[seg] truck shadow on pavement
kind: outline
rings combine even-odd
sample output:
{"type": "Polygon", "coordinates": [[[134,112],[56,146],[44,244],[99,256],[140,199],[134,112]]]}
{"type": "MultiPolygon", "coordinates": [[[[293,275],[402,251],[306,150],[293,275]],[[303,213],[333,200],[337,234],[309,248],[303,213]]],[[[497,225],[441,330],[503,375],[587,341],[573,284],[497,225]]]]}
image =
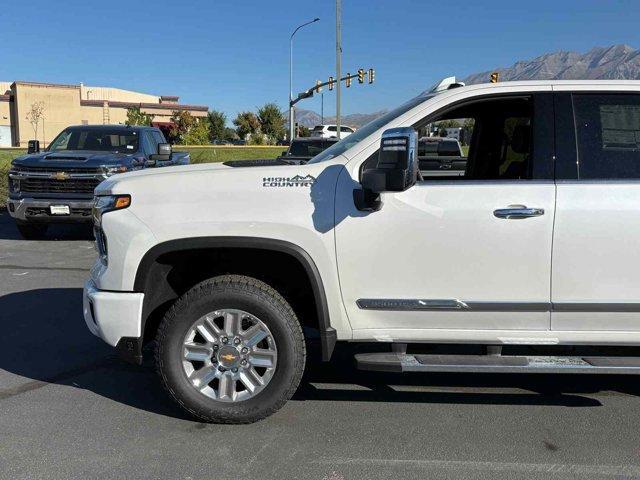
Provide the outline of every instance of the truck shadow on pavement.
{"type": "MultiPolygon", "coordinates": [[[[0,369],[10,373],[8,385],[0,385],[0,401],[54,384],[83,389],[128,406],[161,415],[188,420],[192,420],[171,402],[161,387],[150,359],[141,367],[130,365],[119,359],[107,345],[90,334],[81,315],[82,291],[78,288],[47,288],[7,294],[0,297],[0,369]],[[25,378],[16,382],[10,374],[25,378]]],[[[584,376],[460,374],[387,374],[357,371],[353,366],[353,355],[357,346],[339,346],[331,363],[311,365],[293,401],[355,401],[401,403],[406,402],[493,405],[544,405],[574,407],[601,407],[600,401],[588,395],[610,391],[631,395],[640,395],[640,389],[633,377],[615,376],[584,376]]],[[[0,378],[8,378],[1,371],[0,378]]]]}
{"type": "MultiPolygon", "coordinates": [[[[91,240],[93,237],[92,228],[90,225],[78,224],[51,224],[48,229],[46,236],[38,241],[77,240],[91,240]]],[[[23,240],[15,225],[15,220],[4,209],[0,209],[0,240],[23,240]]]]}

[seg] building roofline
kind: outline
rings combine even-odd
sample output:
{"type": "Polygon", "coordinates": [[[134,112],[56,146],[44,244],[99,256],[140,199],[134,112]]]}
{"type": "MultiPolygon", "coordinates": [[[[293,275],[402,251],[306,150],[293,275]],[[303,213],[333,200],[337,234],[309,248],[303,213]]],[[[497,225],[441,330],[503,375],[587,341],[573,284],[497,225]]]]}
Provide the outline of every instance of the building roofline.
{"type": "Polygon", "coordinates": [[[79,89],[80,85],[63,84],[42,82],[26,81],[18,80],[20,81],[14,81],[11,85],[12,88],[15,85],[30,85],[34,86],[55,87],[75,89],[79,89]]]}
{"type": "Polygon", "coordinates": [[[208,106],[198,105],[175,104],[159,103],[131,102],[112,101],[104,100],[81,100],[80,102],[81,106],[94,106],[101,107],[107,102],[110,107],[133,108],[137,107],[142,108],[172,110],[181,110],[204,111],[208,111],[208,106]]]}
{"type": "MultiPolygon", "coordinates": [[[[192,110],[193,111],[208,111],[208,106],[200,105],[183,105],[176,103],[161,103],[162,99],[170,101],[173,100],[178,101],[180,97],[171,95],[163,95],[158,97],[160,101],[158,103],[138,102],[127,102],[103,100],[80,100],[81,106],[103,106],[105,101],[111,106],[115,107],[128,108],[135,107],[157,109],[192,110]]],[[[82,85],[80,84],[75,85],[67,84],[29,81],[18,80],[10,84],[10,89],[17,85],[64,88],[73,89],[80,89],[82,85]]],[[[8,95],[0,95],[0,101],[10,101],[9,98],[3,98],[8,95]]],[[[141,92],[132,91],[132,93],[144,95],[151,95],[141,92]]],[[[119,88],[117,87],[99,87],[102,88],[119,88]]]]}

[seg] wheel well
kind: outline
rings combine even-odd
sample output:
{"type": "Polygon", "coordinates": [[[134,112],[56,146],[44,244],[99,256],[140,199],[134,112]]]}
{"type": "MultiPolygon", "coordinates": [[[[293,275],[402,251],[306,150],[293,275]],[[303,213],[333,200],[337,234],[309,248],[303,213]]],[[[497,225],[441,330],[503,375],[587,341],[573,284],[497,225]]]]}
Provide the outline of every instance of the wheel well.
{"type": "Polygon", "coordinates": [[[136,290],[145,292],[142,318],[143,324],[143,339],[146,344],[153,339],[161,319],[176,299],[198,283],[212,277],[225,274],[237,274],[249,276],[265,282],[278,291],[292,307],[303,327],[307,339],[312,340],[322,334],[322,330],[327,330],[328,319],[321,321],[319,317],[327,305],[318,306],[318,300],[324,301],[324,290],[321,299],[317,299],[318,286],[313,284],[307,268],[300,259],[288,252],[261,248],[215,247],[172,251],[160,254],[151,261],[143,261],[140,268],[145,270],[138,273],[136,280],[136,290]]]}

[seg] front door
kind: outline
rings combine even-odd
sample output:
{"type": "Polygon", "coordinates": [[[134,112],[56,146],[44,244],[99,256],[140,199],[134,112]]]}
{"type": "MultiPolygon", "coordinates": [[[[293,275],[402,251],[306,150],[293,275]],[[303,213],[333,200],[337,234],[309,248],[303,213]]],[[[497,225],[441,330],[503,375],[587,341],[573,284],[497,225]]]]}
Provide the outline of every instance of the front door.
{"type": "Polygon", "coordinates": [[[336,218],[336,241],[339,275],[343,299],[353,329],[459,329],[488,330],[548,330],[550,326],[550,290],[552,235],[555,204],[555,186],[551,177],[553,126],[550,93],[527,96],[493,98],[461,106],[443,116],[425,119],[426,124],[415,126],[421,134],[436,133],[428,141],[437,141],[438,132],[447,133],[443,125],[470,128],[469,145],[461,145],[467,169],[461,174],[429,176],[429,171],[423,172],[424,179],[404,192],[382,194],[382,210],[366,214],[355,209],[351,199],[354,180],[345,171],[339,179],[336,218]]]}

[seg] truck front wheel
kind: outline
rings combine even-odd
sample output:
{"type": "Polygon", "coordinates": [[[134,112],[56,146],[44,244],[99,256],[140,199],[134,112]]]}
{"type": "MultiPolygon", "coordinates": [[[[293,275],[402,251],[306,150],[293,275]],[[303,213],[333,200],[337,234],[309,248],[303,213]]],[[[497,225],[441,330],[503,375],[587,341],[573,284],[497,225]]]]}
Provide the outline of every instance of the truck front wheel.
{"type": "Polygon", "coordinates": [[[16,224],[19,232],[22,237],[27,240],[36,240],[44,238],[46,234],[48,227],[46,224],[37,224],[25,222],[17,222],[16,224]]]}
{"type": "Polygon", "coordinates": [[[250,277],[235,275],[226,275],[210,279],[195,286],[178,299],[165,316],[158,329],[156,352],[156,364],[161,379],[170,396],[183,408],[201,420],[218,423],[250,423],[261,419],[277,411],[295,393],[303,374],[305,362],[305,343],[300,324],[294,312],[284,298],[266,283],[250,277]]]}

